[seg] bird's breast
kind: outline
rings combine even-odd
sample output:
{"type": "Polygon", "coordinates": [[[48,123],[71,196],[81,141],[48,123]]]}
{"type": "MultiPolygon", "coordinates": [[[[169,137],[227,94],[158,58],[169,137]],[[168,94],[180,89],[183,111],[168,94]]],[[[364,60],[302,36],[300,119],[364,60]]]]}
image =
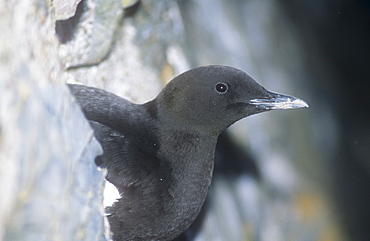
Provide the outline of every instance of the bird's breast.
{"type": "MultiPolygon", "coordinates": [[[[214,152],[217,139],[203,136],[188,132],[179,134],[173,132],[161,141],[160,153],[164,162],[168,163],[170,174],[170,183],[168,191],[170,197],[167,211],[175,213],[177,217],[183,217],[182,222],[192,222],[198,214],[207,194],[211,182],[214,163],[214,152]]],[[[181,221],[177,219],[179,223],[181,221]]]]}

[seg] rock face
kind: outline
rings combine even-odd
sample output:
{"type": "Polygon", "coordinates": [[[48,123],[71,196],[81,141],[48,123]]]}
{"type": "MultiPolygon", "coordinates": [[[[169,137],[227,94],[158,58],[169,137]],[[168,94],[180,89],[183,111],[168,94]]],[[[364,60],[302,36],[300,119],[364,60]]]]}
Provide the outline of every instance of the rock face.
{"type": "Polygon", "coordinates": [[[103,176],[92,161],[97,154],[101,153],[100,144],[93,138],[93,134],[76,103],[72,102],[68,92],[62,84],[54,85],[47,83],[41,87],[37,82],[26,80],[27,76],[19,76],[18,80],[6,86],[0,87],[7,92],[1,98],[2,107],[1,118],[1,192],[2,199],[1,206],[2,240],[54,240],[59,237],[64,240],[103,240],[104,232],[101,203],[101,197],[103,176]]]}
{"type": "MultiPolygon", "coordinates": [[[[140,104],[155,97],[165,83],[178,74],[192,67],[210,64],[225,64],[243,69],[269,89],[295,95],[307,100],[311,107],[308,111],[300,111],[262,114],[238,123],[231,128],[230,141],[220,140],[216,158],[216,169],[208,200],[200,218],[179,240],[295,240],[300,237],[306,240],[340,240],[343,234],[333,211],[333,186],[338,185],[333,180],[346,172],[327,172],[336,168],[334,158],[342,142],[332,103],[317,95],[318,85],[311,80],[321,76],[321,82],[337,79],[329,70],[312,71],[305,61],[307,55],[322,61],[314,39],[309,45],[312,52],[301,42],[303,35],[309,43],[310,36],[300,34],[300,29],[291,20],[283,3],[269,0],[231,1],[226,0],[152,1],[148,0],[134,1],[69,0],[65,1],[17,0],[0,0],[0,220],[0,240],[106,240],[102,203],[103,173],[95,168],[94,157],[102,152],[87,122],[65,86],[65,82],[77,82],[101,88],[140,104]]],[[[366,138],[357,138],[359,144],[352,147],[365,151],[366,138]]],[[[300,17],[303,9],[296,8],[300,17]]],[[[347,190],[357,190],[348,185],[347,190]]],[[[343,154],[342,167],[346,163],[343,154]]],[[[353,177],[353,187],[357,186],[353,177]]],[[[361,154],[360,159],[367,155],[361,154]]]]}
{"type": "Polygon", "coordinates": [[[93,137],[93,133],[88,123],[84,118],[79,106],[73,101],[64,83],[66,79],[57,56],[58,43],[54,33],[54,27],[46,6],[42,6],[43,1],[1,1],[2,6],[0,19],[2,30],[0,34],[0,72],[0,181],[1,198],[0,207],[0,240],[105,240],[101,200],[103,173],[97,170],[93,161],[95,156],[101,153],[101,147],[93,137]]]}

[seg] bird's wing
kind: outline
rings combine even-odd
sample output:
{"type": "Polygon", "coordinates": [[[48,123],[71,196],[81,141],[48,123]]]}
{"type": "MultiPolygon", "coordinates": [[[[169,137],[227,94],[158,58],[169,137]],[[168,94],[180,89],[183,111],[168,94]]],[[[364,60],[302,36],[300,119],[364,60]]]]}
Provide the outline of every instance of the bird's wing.
{"type": "Polygon", "coordinates": [[[118,96],[103,90],[95,88],[82,85],[77,85],[69,84],[68,86],[71,92],[75,97],[86,117],[90,121],[95,121],[118,130],[122,127],[121,123],[125,121],[128,117],[126,113],[129,113],[133,107],[132,103],[118,96]]]}
{"type": "Polygon", "coordinates": [[[140,187],[142,182],[149,182],[153,183],[158,177],[159,173],[158,172],[160,165],[160,161],[154,156],[149,154],[138,145],[119,132],[98,122],[91,121],[90,123],[94,131],[96,137],[103,147],[104,153],[96,159],[97,165],[108,169],[108,173],[106,179],[112,183],[118,188],[120,192],[134,191],[138,187],[140,187]]]}
{"type": "Polygon", "coordinates": [[[106,179],[111,182],[118,188],[120,192],[133,191],[144,182],[151,183],[158,182],[160,173],[158,173],[160,162],[153,153],[144,148],[148,138],[139,134],[143,131],[143,127],[139,125],[140,130],[130,124],[129,116],[135,114],[135,105],[126,100],[103,90],[81,85],[69,85],[70,90],[80,105],[86,117],[89,121],[94,131],[95,136],[102,146],[104,153],[96,159],[96,164],[109,170],[106,179]]]}

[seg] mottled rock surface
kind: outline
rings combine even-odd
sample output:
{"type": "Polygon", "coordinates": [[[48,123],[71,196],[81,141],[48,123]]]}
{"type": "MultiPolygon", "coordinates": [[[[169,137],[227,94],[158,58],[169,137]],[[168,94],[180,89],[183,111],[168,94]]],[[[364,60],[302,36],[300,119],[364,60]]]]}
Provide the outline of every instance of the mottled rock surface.
{"type": "Polygon", "coordinates": [[[93,137],[93,133],[88,123],[84,118],[79,106],[75,103],[64,83],[66,78],[57,55],[58,42],[54,33],[54,25],[48,12],[48,8],[43,1],[7,1],[1,1],[0,16],[1,27],[0,40],[1,44],[0,51],[0,190],[0,240],[105,240],[101,200],[103,175],[96,167],[93,161],[95,156],[101,152],[101,147],[93,137]]]}

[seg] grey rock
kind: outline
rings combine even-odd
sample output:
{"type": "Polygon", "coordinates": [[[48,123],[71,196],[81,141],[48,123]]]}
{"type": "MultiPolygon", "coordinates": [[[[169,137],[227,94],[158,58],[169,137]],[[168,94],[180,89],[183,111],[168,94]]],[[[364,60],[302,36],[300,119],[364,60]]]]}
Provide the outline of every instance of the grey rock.
{"type": "Polygon", "coordinates": [[[0,240],[105,240],[103,223],[102,194],[103,173],[96,168],[93,158],[101,153],[101,147],[93,137],[93,133],[88,123],[84,118],[79,106],[75,103],[64,83],[66,79],[57,55],[57,41],[53,32],[53,25],[47,7],[38,1],[11,1],[3,0],[0,19],[2,30],[0,34],[0,69],[2,73],[0,77],[0,201],[0,240]]]}
{"type": "Polygon", "coordinates": [[[99,63],[106,57],[110,49],[115,31],[124,11],[119,0],[87,0],[82,2],[81,2],[74,17],[78,19],[72,24],[69,23],[73,20],[57,21],[56,25],[57,34],[59,34],[61,43],[59,50],[60,57],[64,63],[66,68],[91,65],[99,63]],[[65,39],[61,38],[66,34],[67,31],[70,36],[69,39],[65,39]]]}
{"type": "Polygon", "coordinates": [[[77,7],[77,5],[82,1],[80,0],[53,0],[52,3],[51,10],[52,8],[55,20],[64,20],[70,18],[75,15],[77,7]]]}

